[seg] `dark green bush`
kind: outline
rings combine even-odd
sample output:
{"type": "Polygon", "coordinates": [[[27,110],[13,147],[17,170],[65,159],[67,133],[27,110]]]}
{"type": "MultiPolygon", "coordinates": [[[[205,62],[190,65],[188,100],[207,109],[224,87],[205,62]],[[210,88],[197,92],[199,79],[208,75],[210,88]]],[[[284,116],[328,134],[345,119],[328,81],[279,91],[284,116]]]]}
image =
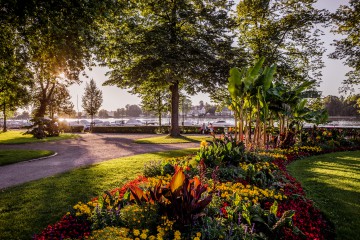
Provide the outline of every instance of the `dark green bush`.
{"type": "Polygon", "coordinates": [[[46,137],[50,137],[59,136],[60,132],[58,125],[58,121],[56,119],[40,118],[35,118],[30,121],[34,123],[33,124],[30,129],[25,133],[28,134],[32,134],[35,138],[42,139],[46,137]]]}
{"type": "MultiPolygon", "coordinates": [[[[169,133],[170,126],[162,126],[161,127],[157,126],[118,126],[114,127],[104,126],[95,126],[91,129],[93,133],[142,133],[155,134],[162,133],[160,134],[165,134],[169,133]]],[[[200,128],[196,126],[187,126],[185,127],[180,127],[181,134],[182,133],[186,133],[191,134],[200,133],[200,128]]]]}
{"type": "Polygon", "coordinates": [[[70,133],[79,133],[84,132],[84,126],[80,125],[76,126],[69,126],[64,124],[60,124],[59,128],[61,132],[70,133]]]}
{"type": "Polygon", "coordinates": [[[234,139],[230,137],[225,137],[224,140],[214,138],[213,142],[209,146],[201,148],[196,157],[196,161],[199,162],[203,160],[206,166],[210,167],[221,166],[227,166],[231,165],[236,166],[243,160],[245,153],[245,147],[243,142],[238,142],[234,139]]]}
{"type": "Polygon", "coordinates": [[[114,127],[102,126],[95,126],[91,129],[93,133],[143,133],[154,134],[160,131],[160,132],[167,133],[169,132],[169,127],[167,126],[161,126],[163,127],[155,126],[118,126],[114,127]]]}

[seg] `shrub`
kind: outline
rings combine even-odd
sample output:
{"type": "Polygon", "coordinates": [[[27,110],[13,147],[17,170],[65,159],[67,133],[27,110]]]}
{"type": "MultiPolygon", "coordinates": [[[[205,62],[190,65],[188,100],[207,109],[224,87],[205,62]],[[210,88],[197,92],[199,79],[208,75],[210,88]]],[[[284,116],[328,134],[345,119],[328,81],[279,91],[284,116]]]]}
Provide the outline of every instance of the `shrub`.
{"type": "Polygon", "coordinates": [[[60,125],[60,131],[68,133],[80,133],[84,132],[85,127],[83,126],[64,126],[60,125]]]}
{"type": "Polygon", "coordinates": [[[144,170],[143,172],[145,177],[151,177],[160,176],[162,173],[162,161],[151,161],[149,162],[144,164],[144,170]]]}
{"type": "Polygon", "coordinates": [[[206,166],[210,167],[221,166],[227,166],[232,165],[237,166],[244,157],[245,153],[245,148],[243,142],[238,142],[232,138],[225,137],[224,140],[214,138],[213,142],[208,146],[202,147],[196,156],[195,160],[199,163],[202,159],[206,166]]]}
{"type": "Polygon", "coordinates": [[[165,126],[160,127],[158,126],[118,126],[114,127],[102,126],[95,126],[91,129],[93,133],[143,133],[154,134],[159,132],[164,133],[168,133],[169,131],[169,127],[165,126]]]}
{"type": "Polygon", "coordinates": [[[35,118],[31,120],[33,123],[32,127],[25,133],[28,134],[32,134],[35,138],[42,139],[46,137],[60,136],[59,135],[60,133],[58,125],[58,121],[54,119],[40,118],[35,118]]]}

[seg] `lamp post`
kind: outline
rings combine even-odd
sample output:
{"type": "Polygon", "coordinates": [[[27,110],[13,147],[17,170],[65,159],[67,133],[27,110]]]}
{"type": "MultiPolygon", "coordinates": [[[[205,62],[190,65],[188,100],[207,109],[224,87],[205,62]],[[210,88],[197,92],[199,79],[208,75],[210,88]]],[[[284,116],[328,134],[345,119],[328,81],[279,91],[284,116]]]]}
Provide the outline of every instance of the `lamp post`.
{"type": "Polygon", "coordinates": [[[184,128],[184,122],[185,118],[184,111],[184,100],[185,96],[183,96],[182,101],[182,116],[183,118],[182,125],[184,128]]]}

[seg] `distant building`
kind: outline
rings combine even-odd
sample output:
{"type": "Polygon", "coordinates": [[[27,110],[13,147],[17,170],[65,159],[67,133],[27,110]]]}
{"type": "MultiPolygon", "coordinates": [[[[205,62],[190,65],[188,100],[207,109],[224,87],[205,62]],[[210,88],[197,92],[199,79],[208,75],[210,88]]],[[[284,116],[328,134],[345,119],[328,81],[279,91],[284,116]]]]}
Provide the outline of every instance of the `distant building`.
{"type": "Polygon", "coordinates": [[[193,106],[189,112],[188,111],[187,116],[192,117],[204,116],[206,112],[206,111],[204,107],[200,108],[200,106],[193,106]]]}
{"type": "Polygon", "coordinates": [[[224,107],[220,112],[216,112],[215,115],[222,116],[232,116],[233,114],[233,112],[226,107],[224,107]]]}

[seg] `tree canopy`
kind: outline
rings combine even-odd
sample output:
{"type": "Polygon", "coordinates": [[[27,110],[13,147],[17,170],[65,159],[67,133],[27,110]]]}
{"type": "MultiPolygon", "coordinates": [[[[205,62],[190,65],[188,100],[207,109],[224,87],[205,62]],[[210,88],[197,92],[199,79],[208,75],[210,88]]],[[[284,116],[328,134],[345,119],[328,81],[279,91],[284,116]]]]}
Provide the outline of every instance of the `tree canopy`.
{"type": "MultiPolygon", "coordinates": [[[[8,65],[13,63],[10,57],[2,58],[3,49],[8,46],[21,46],[20,51],[17,51],[25,60],[24,68],[17,72],[24,75],[28,71],[32,73],[31,77],[36,84],[36,90],[40,89],[41,95],[36,96],[39,101],[36,116],[43,117],[54,92],[54,86],[65,83],[58,82],[60,74],[63,74],[67,85],[79,81],[79,74],[84,70],[86,66],[92,67],[92,52],[98,35],[97,31],[98,23],[104,20],[108,12],[112,11],[112,5],[114,2],[110,0],[101,1],[91,0],[79,0],[75,1],[59,0],[10,0],[8,1],[1,1],[0,14],[1,34],[0,49],[1,59],[5,59],[8,65]]],[[[0,74],[8,79],[10,74],[0,74]]],[[[12,69],[11,67],[5,66],[6,69],[12,69]]]]}
{"type": "Polygon", "coordinates": [[[228,14],[232,1],[221,0],[217,1],[198,1],[194,0],[160,1],[147,0],[143,1],[134,1],[128,7],[127,16],[114,16],[114,21],[104,26],[103,41],[104,45],[100,49],[103,54],[99,54],[111,69],[109,80],[105,84],[115,85],[124,88],[130,88],[136,91],[140,86],[148,81],[152,82],[159,86],[169,87],[172,97],[171,104],[172,122],[171,135],[179,135],[178,118],[179,92],[182,88],[188,93],[192,94],[199,91],[209,91],[218,82],[226,82],[226,77],[230,68],[229,61],[231,57],[231,47],[232,39],[228,29],[230,21],[228,14]]]}
{"type": "Polygon", "coordinates": [[[336,48],[334,52],[330,56],[331,58],[344,60],[344,64],[353,69],[346,74],[347,79],[343,81],[344,85],[342,89],[344,91],[352,91],[352,86],[355,85],[360,84],[360,13],[360,2],[357,0],[350,0],[348,5],[341,5],[337,11],[332,16],[333,21],[335,25],[333,32],[340,34],[346,37],[339,40],[335,40],[335,44],[336,48]]]}
{"type": "Polygon", "coordinates": [[[325,50],[322,46],[322,42],[319,37],[322,33],[318,25],[326,22],[327,16],[326,11],[314,8],[314,4],[318,0],[301,0],[297,1],[289,0],[241,0],[237,7],[237,18],[238,42],[240,47],[244,48],[248,55],[248,65],[261,57],[265,57],[265,64],[268,65],[276,64],[278,73],[275,80],[279,82],[285,82],[294,86],[305,81],[315,80],[320,81],[321,77],[321,69],[323,66],[322,56],[325,50]]]}

